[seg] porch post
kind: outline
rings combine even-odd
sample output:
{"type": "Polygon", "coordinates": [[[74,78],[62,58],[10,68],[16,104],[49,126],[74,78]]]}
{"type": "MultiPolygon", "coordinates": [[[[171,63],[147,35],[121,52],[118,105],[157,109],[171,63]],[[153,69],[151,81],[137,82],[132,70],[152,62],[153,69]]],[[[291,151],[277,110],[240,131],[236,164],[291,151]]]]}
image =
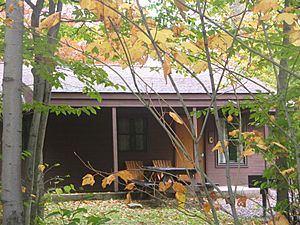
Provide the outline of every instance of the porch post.
{"type": "MultiPolygon", "coordinates": [[[[202,166],[201,164],[201,160],[202,161],[200,157],[201,157],[200,154],[199,143],[197,143],[194,141],[193,140],[194,154],[194,159],[196,163],[196,165],[202,166]]],[[[196,113],[197,108],[193,107],[193,113],[194,111],[193,120],[193,127],[196,135],[196,139],[198,136],[198,123],[196,113]]],[[[196,182],[200,182],[200,174],[197,173],[195,176],[196,180],[196,182]]]]}
{"type": "MultiPolygon", "coordinates": [[[[113,146],[113,171],[114,173],[118,171],[118,146],[117,139],[118,141],[117,134],[117,112],[116,107],[112,107],[112,128],[113,146]]],[[[117,178],[114,182],[114,191],[117,192],[118,190],[118,180],[117,178]]]]}

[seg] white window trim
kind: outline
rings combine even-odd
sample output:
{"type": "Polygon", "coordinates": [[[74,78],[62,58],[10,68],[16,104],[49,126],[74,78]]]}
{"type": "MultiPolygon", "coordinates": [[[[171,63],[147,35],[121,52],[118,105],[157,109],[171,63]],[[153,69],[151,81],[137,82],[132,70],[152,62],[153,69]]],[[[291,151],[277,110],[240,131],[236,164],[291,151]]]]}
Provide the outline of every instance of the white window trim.
{"type": "MultiPolygon", "coordinates": [[[[241,153],[243,150],[243,146],[241,143],[239,149],[238,147],[237,157],[237,161],[229,161],[230,165],[234,165],[239,166],[237,165],[246,166],[247,164],[247,157],[244,157],[242,160],[240,157],[241,153]]],[[[218,166],[222,166],[226,165],[226,160],[225,153],[218,151],[217,152],[217,164],[218,166]]],[[[221,124],[224,136],[224,140],[228,140],[228,133],[226,123],[226,119],[222,118],[221,120],[221,124]]],[[[225,150],[228,150],[228,146],[227,149],[225,150]]]]}

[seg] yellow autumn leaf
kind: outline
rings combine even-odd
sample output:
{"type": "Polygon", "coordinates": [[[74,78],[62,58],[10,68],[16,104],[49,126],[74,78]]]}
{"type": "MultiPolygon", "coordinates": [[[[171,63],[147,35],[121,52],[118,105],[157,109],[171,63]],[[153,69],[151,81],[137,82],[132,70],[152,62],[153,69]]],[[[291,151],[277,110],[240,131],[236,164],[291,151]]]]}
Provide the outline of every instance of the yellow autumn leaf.
{"type": "Polygon", "coordinates": [[[185,5],[185,0],[174,0],[175,4],[179,11],[182,17],[185,19],[185,15],[187,10],[188,10],[185,5]]]}
{"type": "Polygon", "coordinates": [[[14,22],[14,20],[10,18],[5,18],[7,19],[3,19],[5,20],[3,21],[6,26],[11,27],[12,27],[12,26],[14,22]]]}
{"type": "Polygon", "coordinates": [[[37,29],[38,32],[40,32],[44,29],[48,29],[56,25],[60,22],[60,14],[61,16],[60,12],[55,12],[57,13],[52,14],[48,17],[42,21],[37,29]]]}
{"type": "Polygon", "coordinates": [[[126,204],[130,204],[132,201],[131,191],[130,193],[129,191],[126,195],[126,199],[125,202],[126,204]]]}
{"type": "Polygon", "coordinates": [[[182,52],[175,52],[174,54],[174,58],[181,63],[185,65],[189,65],[191,63],[186,54],[182,52]]]}
{"type": "MultiPolygon", "coordinates": [[[[224,153],[224,148],[223,150],[222,145],[220,141],[218,141],[216,145],[213,147],[212,152],[217,151],[222,152],[220,153],[224,153]]],[[[228,145],[230,143],[226,140],[224,140],[225,149],[228,145]]]]}
{"type": "Polygon", "coordinates": [[[26,187],[25,186],[21,186],[21,192],[24,193],[26,192],[26,187]]]}
{"type": "Polygon", "coordinates": [[[201,61],[197,61],[199,62],[194,63],[191,68],[193,71],[194,72],[198,74],[206,70],[207,70],[208,66],[207,62],[201,61]]]}
{"type": "Polygon", "coordinates": [[[231,36],[225,33],[218,33],[218,34],[210,36],[208,39],[209,44],[209,48],[212,49],[216,49],[224,52],[225,51],[231,46],[233,39],[231,36]]]}
{"type": "Polygon", "coordinates": [[[240,154],[244,157],[251,156],[255,154],[255,152],[253,148],[249,146],[245,147],[247,148],[240,154]]]}
{"type": "Polygon", "coordinates": [[[181,192],[176,192],[175,195],[176,201],[177,199],[178,208],[183,208],[185,207],[186,197],[185,193],[181,192]]]}
{"type": "Polygon", "coordinates": [[[227,122],[230,123],[233,121],[233,118],[230,114],[227,118],[227,122]]]}
{"type": "Polygon", "coordinates": [[[269,148],[264,144],[256,144],[257,147],[263,150],[267,150],[269,148]]]}
{"type": "Polygon", "coordinates": [[[194,43],[188,42],[183,42],[181,45],[187,50],[188,50],[193,53],[199,53],[201,51],[194,43]]]}
{"type": "Polygon", "coordinates": [[[175,192],[179,192],[184,193],[187,191],[186,187],[182,184],[178,182],[174,182],[172,187],[175,192]]]}
{"type": "Polygon", "coordinates": [[[147,35],[141,31],[139,31],[136,33],[136,37],[140,40],[144,42],[148,45],[152,44],[151,43],[151,41],[147,35]]]}
{"type": "Polygon", "coordinates": [[[159,191],[164,192],[169,189],[172,185],[172,183],[170,182],[160,182],[159,185],[159,191]]]}
{"type": "Polygon", "coordinates": [[[238,129],[234,129],[236,130],[231,131],[228,133],[230,137],[237,137],[238,133],[239,135],[240,130],[238,129]]]}
{"type": "Polygon", "coordinates": [[[279,6],[278,4],[278,0],[260,0],[254,7],[253,12],[255,13],[262,12],[260,13],[265,13],[272,10],[277,8],[279,6]]]}
{"type": "Polygon", "coordinates": [[[130,172],[126,170],[123,170],[118,172],[117,171],[116,176],[120,177],[126,184],[127,184],[129,180],[133,180],[133,176],[130,172]]]}
{"type": "Polygon", "coordinates": [[[41,173],[45,170],[46,166],[42,164],[39,164],[38,167],[38,169],[41,173]]]}
{"type": "Polygon", "coordinates": [[[289,41],[289,42],[295,46],[300,46],[300,30],[293,29],[288,33],[289,41]]]}
{"type": "Polygon", "coordinates": [[[131,190],[135,189],[136,185],[135,187],[135,183],[129,183],[129,185],[128,183],[124,189],[125,190],[133,191],[131,190]]]}
{"type": "Polygon", "coordinates": [[[105,188],[106,188],[106,186],[111,184],[115,179],[116,178],[114,174],[112,174],[107,177],[105,177],[102,181],[102,187],[105,188]]]}
{"type": "Polygon", "coordinates": [[[181,119],[179,115],[173,112],[169,112],[169,116],[172,117],[173,120],[179,124],[184,124],[183,120],[181,119]]]}
{"type": "Polygon", "coordinates": [[[163,68],[164,76],[167,83],[167,76],[170,75],[171,71],[170,58],[168,54],[165,54],[163,64],[163,68]]]}
{"type": "Polygon", "coordinates": [[[271,143],[277,146],[282,149],[287,151],[287,148],[281,144],[277,142],[273,142],[271,143]]]}
{"type": "Polygon", "coordinates": [[[280,22],[285,21],[287,24],[292,25],[298,18],[297,16],[291,13],[280,13],[277,17],[277,21],[280,22]]]}
{"type": "Polygon", "coordinates": [[[157,42],[161,43],[165,43],[169,40],[172,40],[173,38],[173,34],[172,30],[166,29],[159,30],[153,29],[152,31],[151,29],[151,34],[155,40],[157,42]]]}
{"type": "Polygon", "coordinates": [[[80,3],[80,7],[84,9],[93,10],[96,8],[96,1],[94,0],[80,0],[79,3],[80,3]]]}
{"type": "Polygon", "coordinates": [[[10,4],[8,8],[8,12],[11,13],[14,11],[14,5],[12,4],[10,4]]]}
{"type": "Polygon", "coordinates": [[[268,225],[284,225],[289,225],[290,224],[288,220],[284,215],[279,212],[278,211],[274,217],[275,223],[275,224],[273,223],[273,219],[272,218],[268,221],[268,225]]]}
{"type": "Polygon", "coordinates": [[[288,175],[296,171],[295,167],[291,167],[291,168],[281,171],[280,173],[284,176],[288,175]]]}
{"type": "Polygon", "coordinates": [[[89,185],[93,186],[95,182],[94,177],[94,176],[90,174],[86,174],[82,179],[82,186],[89,185]]]}
{"type": "Polygon", "coordinates": [[[203,211],[207,213],[209,213],[211,209],[210,204],[208,202],[204,202],[203,205],[203,211]]]}

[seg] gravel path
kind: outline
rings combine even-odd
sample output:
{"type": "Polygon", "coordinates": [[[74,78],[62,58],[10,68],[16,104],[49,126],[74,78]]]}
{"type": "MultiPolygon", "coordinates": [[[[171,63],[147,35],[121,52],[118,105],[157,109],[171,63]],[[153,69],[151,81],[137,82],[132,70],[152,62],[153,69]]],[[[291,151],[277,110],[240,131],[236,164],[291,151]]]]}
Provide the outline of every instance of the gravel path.
{"type": "MultiPolygon", "coordinates": [[[[246,207],[237,206],[237,211],[239,216],[244,218],[263,217],[262,199],[260,195],[259,197],[251,197],[247,199],[246,203],[246,207]]],[[[273,191],[269,191],[269,201],[272,207],[274,207],[276,203],[276,193],[273,191]]],[[[230,212],[231,210],[229,204],[226,204],[225,200],[223,199],[218,200],[218,201],[224,209],[228,210],[230,212]]],[[[267,204],[268,206],[268,201],[267,204]]]]}

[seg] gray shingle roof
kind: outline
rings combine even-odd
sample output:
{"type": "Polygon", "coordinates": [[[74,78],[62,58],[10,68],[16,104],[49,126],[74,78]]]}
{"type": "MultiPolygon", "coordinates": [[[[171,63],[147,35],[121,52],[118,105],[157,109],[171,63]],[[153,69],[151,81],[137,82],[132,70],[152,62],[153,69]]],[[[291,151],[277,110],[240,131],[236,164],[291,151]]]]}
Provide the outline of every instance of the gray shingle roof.
{"type": "MultiPolygon", "coordinates": [[[[147,66],[142,67],[135,67],[134,70],[140,76],[136,78],[136,82],[141,92],[151,93],[154,91],[158,93],[176,93],[169,79],[168,78],[167,84],[164,78],[162,69],[156,67],[159,71],[153,70],[153,67],[147,66]]],[[[108,74],[109,78],[113,83],[122,85],[126,87],[126,90],[120,89],[117,90],[113,87],[105,87],[102,85],[95,86],[95,89],[100,92],[111,93],[129,93],[131,92],[127,85],[135,91],[137,91],[134,84],[133,78],[129,69],[128,68],[123,70],[120,66],[112,65],[111,67],[114,71],[104,65],[103,68],[108,74]],[[124,82],[126,80],[127,86],[124,82]]],[[[178,89],[182,93],[206,93],[206,88],[211,94],[211,86],[208,72],[203,72],[196,77],[202,82],[203,86],[194,78],[190,76],[185,76],[174,71],[173,70],[172,75],[178,89]]],[[[233,86],[229,84],[228,74],[222,78],[222,84],[219,93],[248,93],[249,90],[253,93],[262,92],[266,93],[268,90],[273,91],[267,85],[255,78],[251,81],[246,79],[241,79],[233,86]]],[[[80,92],[83,90],[84,84],[78,80],[74,74],[71,71],[61,70],[67,74],[66,79],[62,81],[63,88],[53,89],[53,92],[80,92]]],[[[32,88],[33,84],[33,80],[30,68],[25,66],[23,68],[23,83],[24,83],[32,88]]],[[[221,75],[216,70],[214,75],[215,83],[219,82],[221,75]]],[[[0,65],[0,76],[1,90],[2,88],[3,62],[0,65]]]]}

